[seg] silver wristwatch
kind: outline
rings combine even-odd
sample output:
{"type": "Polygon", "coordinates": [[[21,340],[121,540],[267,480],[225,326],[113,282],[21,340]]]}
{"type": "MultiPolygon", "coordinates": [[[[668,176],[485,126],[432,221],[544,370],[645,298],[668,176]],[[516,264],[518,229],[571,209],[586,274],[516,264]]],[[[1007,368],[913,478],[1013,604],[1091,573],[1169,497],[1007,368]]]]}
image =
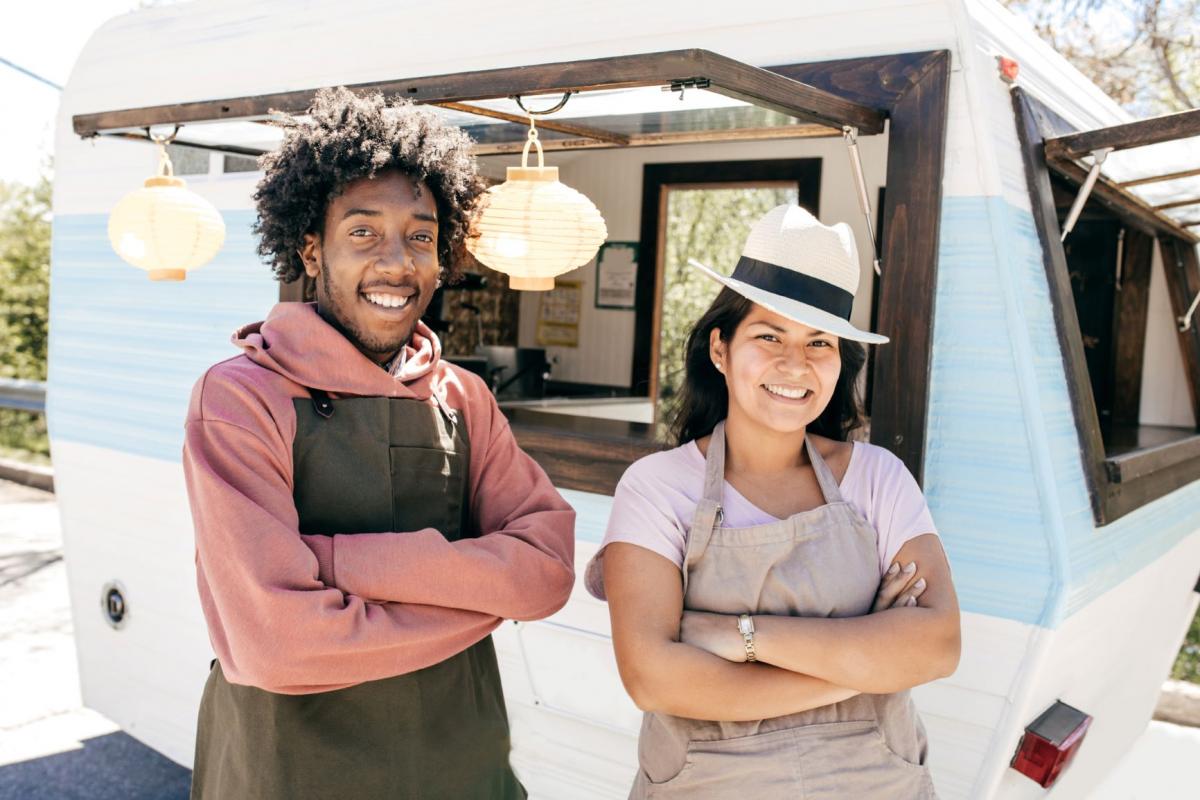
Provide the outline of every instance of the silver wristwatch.
{"type": "Polygon", "coordinates": [[[757,660],[755,651],[754,638],[755,629],[752,617],[748,614],[743,614],[738,617],[737,625],[739,631],[743,637],[747,662],[754,662],[757,660]]]}

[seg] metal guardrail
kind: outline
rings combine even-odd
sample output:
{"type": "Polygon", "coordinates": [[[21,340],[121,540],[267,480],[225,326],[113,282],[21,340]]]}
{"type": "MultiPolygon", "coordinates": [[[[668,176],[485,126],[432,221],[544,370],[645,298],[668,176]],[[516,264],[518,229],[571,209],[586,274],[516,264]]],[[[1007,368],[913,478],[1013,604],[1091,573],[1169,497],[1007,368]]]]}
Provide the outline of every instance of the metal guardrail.
{"type": "Polygon", "coordinates": [[[0,408],[7,408],[44,413],[46,396],[46,383],[42,381],[22,380],[0,378],[0,408]]]}

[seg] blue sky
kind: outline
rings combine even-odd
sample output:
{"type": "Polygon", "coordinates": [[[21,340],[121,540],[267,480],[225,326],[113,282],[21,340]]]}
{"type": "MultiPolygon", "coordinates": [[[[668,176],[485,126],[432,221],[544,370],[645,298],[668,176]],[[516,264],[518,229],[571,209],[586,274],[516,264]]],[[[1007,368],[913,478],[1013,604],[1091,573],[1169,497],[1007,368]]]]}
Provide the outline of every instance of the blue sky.
{"type": "MultiPolygon", "coordinates": [[[[139,0],[41,0],[37,2],[6,2],[0,14],[0,56],[59,85],[65,85],[78,55],[93,32],[106,20],[137,8],[139,0]]],[[[49,87],[0,63],[0,93],[5,109],[0,126],[0,180],[30,183],[37,178],[39,166],[53,150],[54,128],[60,93],[49,87]]]]}

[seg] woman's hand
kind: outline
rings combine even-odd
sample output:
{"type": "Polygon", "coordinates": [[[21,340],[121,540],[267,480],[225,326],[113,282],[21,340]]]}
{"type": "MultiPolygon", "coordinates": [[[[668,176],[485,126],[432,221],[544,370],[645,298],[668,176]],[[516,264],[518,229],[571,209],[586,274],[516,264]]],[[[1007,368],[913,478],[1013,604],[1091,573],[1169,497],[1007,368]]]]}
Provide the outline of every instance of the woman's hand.
{"type": "MultiPolygon", "coordinates": [[[[737,616],[685,610],[682,615],[680,631],[680,641],[732,662],[740,663],[746,660],[744,640],[737,626],[737,616]]],[[[917,600],[926,588],[925,578],[918,578],[915,561],[904,566],[896,562],[885,574],[872,607],[871,613],[893,608],[910,607],[917,605],[917,600]]]]}
{"type": "Polygon", "coordinates": [[[898,561],[893,563],[883,577],[870,613],[893,608],[917,606],[917,600],[926,588],[925,578],[917,578],[917,566],[914,560],[903,566],[898,561]]]}
{"type": "Polygon", "coordinates": [[[682,615],[680,630],[680,641],[684,643],[703,650],[731,662],[746,662],[746,656],[744,639],[737,626],[738,616],[685,610],[682,615]]]}

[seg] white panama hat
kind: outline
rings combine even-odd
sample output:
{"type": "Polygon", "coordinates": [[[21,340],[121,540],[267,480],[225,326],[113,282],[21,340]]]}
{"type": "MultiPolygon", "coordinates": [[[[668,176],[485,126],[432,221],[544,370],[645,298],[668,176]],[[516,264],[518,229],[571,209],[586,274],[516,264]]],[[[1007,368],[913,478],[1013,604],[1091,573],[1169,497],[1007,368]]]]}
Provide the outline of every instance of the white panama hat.
{"type": "Polygon", "coordinates": [[[876,344],[889,342],[888,337],[855,328],[848,320],[861,273],[853,232],[844,222],[827,227],[799,205],[780,205],[768,212],[754,224],[732,275],[724,276],[693,259],[687,262],[708,276],[763,307],[799,323],[848,339],[876,344]]]}

